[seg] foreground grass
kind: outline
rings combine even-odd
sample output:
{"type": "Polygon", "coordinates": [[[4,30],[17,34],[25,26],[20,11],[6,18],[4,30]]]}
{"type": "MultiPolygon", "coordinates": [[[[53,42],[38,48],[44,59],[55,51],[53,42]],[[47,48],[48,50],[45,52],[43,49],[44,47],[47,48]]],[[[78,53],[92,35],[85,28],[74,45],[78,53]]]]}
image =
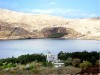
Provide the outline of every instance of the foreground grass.
{"type": "Polygon", "coordinates": [[[46,74],[44,75],[53,74],[70,74],[75,75],[75,74],[80,72],[81,70],[81,68],[77,68],[72,66],[69,66],[65,67],[61,67],[57,68],[53,67],[40,67],[36,69],[32,70],[19,70],[15,68],[16,69],[11,70],[3,71],[5,70],[0,71],[0,75],[5,75],[18,74],[28,75],[31,74],[46,74]]]}

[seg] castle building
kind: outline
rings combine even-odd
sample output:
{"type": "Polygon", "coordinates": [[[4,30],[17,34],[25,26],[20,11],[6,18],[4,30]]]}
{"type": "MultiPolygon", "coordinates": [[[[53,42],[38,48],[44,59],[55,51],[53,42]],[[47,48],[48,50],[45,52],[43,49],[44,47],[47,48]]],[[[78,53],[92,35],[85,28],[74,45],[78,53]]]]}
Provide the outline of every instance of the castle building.
{"type": "Polygon", "coordinates": [[[56,62],[58,60],[58,56],[56,55],[52,55],[50,51],[48,51],[47,56],[47,61],[50,62],[56,62]]]}
{"type": "Polygon", "coordinates": [[[50,51],[48,51],[47,56],[47,60],[48,62],[52,62],[54,65],[54,67],[59,67],[65,64],[63,63],[61,63],[59,59],[58,61],[58,55],[52,55],[50,51]]]}

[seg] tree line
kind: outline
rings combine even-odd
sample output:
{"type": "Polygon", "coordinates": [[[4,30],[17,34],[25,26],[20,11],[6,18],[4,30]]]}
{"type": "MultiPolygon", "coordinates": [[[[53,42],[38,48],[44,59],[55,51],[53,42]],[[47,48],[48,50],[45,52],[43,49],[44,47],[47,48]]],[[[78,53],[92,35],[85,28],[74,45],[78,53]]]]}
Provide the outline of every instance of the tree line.
{"type": "MultiPolygon", "coordinates": [[[[100,53],[100,52],[93,51],[91,52],[84,51],[82,52],[72,52],[68,53],[70,52],[64,52],[62,51],[58,53],[58,59],[65,61],[68,60],[69,62],[70,58],[72,59],[77,58],[79,58],[75,60],[81,59],[80,60],[80,62],[87,61],[91,62],[93,65],[94,65],[96,61],[100,59],[99,57],[100,53]]],[[[14,57],[10,58],[0,59],[0,65],[1,65],[6,62],[9,63],[16,63],[25,64],[30,63],[35,61],[38,62],[46,62],[46,55],[42,54],[25,54],[27,55],[22,55],[16,58],[14,57]]]]}
{"type": "Polygon", "coordinates": [[[64,60],[65,61],[69,58],[75,59],[73,58],[79,58],[80,60],[80,62],[87,61],[91,62],[93,65],[94,65],[96,61],[100,59],[99,57],[100,53],[100,52],[94,51],[90,52],[86,51],[80,52],[72,52],[68,53],[70,52],[65,52],[61,51],[60,53],[59,51],[58,57],[60,60],[64,60]]]}
{"type": "Polygon", "coordinates": [[[22,55],[17,58],[13,57],[12,58],[0,59],[0,64],[2,67],[3,63],[7,62],[8,63],[16,63],[25,64],[30,63],[34,61],[38,62],[42,62],[46,61],[46,56],[42,54],[25,54],[27,55],[22,55]]]}

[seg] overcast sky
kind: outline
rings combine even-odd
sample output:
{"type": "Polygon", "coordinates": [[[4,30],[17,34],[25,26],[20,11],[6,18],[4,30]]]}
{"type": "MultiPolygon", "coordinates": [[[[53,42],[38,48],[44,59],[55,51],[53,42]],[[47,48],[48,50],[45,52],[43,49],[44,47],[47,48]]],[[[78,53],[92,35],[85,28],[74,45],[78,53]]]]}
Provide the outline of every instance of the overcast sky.
{"type": "Polygon", "coordinates": [[[0,0],[0,8],[8,9],[12,10],[17,11],[28,13],[39,14],[47,14],[52,15],[59,16],[67,18],[81,18],[96,17],[100,17],[100,0],[0,0]]]}

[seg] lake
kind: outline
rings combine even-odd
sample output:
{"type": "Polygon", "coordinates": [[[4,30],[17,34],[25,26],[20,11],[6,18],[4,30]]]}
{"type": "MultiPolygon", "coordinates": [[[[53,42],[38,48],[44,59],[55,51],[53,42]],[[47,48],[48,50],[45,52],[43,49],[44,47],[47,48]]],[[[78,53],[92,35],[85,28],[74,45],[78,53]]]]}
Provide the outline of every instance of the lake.
{"type": "Polygon", "coordinates": [[[100,41],[96,40],[73,40],[69,39],[71,40],[67,39],[29,39],[25,40],[1,40],[0,43],[0,58],[5,58],[14,56],[15,57],[19,56],[20,55],[26,54],[41,53],[46,54],[48,49],[50,51],[54,54],[58,54],[60,51],[69,52],[84,51],[84,50],[89,51],[99,51],[100,49],[100,41]]]}

